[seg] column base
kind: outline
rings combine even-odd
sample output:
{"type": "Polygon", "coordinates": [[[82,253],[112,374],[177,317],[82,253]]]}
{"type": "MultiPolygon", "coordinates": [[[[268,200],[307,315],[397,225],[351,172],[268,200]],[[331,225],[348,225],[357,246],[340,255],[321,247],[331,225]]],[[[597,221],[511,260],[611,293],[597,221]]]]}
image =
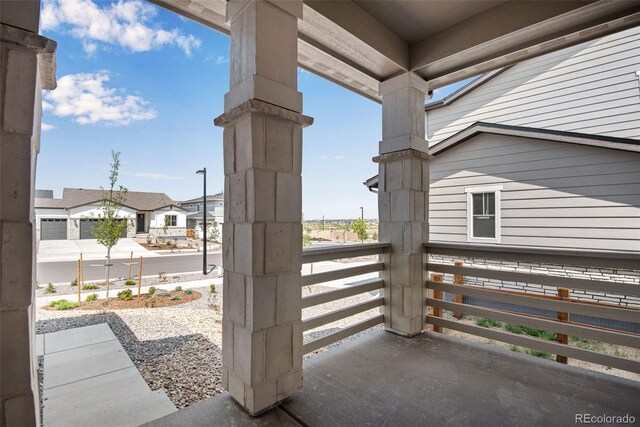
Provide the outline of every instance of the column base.
{"type": "Polygon", "coordinates": [[[422,329],[421,331],[409,333],[388,327],[385,327],[385,331],[390,332],[403,337],[410,338],[414,337],[423,333],[422,329]]]}

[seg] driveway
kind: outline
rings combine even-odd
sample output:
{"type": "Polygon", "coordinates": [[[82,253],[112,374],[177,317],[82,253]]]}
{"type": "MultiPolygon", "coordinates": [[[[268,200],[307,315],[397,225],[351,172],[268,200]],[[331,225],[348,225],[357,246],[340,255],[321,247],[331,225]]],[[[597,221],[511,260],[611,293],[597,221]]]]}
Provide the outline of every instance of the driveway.
{"type": "MultiPolygon", "coordinates": [[[[71,261],[79,259],[81,252],[84,260],[91,260],[104,259],[106,256],[106,248],[98,243],[96,239],[84,239],[80,240],[46,240],[38,242],[37,262],[71,261]]],[[[142,256],[146,257],[159,256],[154,252],[146,249],[132,239],[123,239],[118,240],[117,245],[112,248],[111,254],[112,258],[128,258],[132,251],[134,257],[142,256]]]]}

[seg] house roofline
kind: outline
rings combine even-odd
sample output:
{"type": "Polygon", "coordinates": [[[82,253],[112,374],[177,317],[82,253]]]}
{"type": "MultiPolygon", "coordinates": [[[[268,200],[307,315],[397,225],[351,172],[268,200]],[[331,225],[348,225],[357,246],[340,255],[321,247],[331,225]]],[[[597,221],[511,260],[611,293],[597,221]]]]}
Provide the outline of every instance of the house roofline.
{"type": "Polygon", "coordinates": [[[425,105],[425,112],[441,108],[449,105],[491,80],[513,66],[511,65],[485,73],[480,76],[451,94],[440,100],[431,102],[425,105]]]}

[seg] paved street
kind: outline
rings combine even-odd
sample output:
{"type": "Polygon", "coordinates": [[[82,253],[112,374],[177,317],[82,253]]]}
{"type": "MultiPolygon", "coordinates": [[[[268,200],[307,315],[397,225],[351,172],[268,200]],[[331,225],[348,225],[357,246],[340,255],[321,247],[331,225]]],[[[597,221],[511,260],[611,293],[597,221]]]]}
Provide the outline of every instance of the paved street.
{"type": "MultiPolygon", "coordinates": [[[[202,271],[202,253],[183,255],[162,255],[144,258],[143,263],[143,276],[150,275],[155,275],[162,271],[167,274],[174,273],[202,271]]],[[[69,282],[77,276],[77,261],[62,261],[58,262],[37,262],[37,279],[39,284],[69,282]]],[[[94,265],[103,264],[101,260],[88,260],[83,262],[85,280],[98,280],[104,278],[104,267],[98,267],[94,265]]],[[[125,277],[128,272],[128,266],[122,263],[129,262],[129,257],[112,259],[113,264],[111,277],[125,277]]],[[[221,265],[221,252],[208,253],[208,264],[221,265]]],[[[138,266],[134,265],[132,274],[137,274],[138,266]]]]}

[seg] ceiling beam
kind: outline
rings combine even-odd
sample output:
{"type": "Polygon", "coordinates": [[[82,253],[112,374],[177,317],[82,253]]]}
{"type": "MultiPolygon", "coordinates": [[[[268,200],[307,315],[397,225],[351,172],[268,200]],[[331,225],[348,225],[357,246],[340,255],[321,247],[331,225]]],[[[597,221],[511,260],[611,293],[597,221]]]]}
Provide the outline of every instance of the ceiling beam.
{"type": "Polygon", "coordinates": [[[363,54],[373,56],[377,62],[383,59],[392,63],[401,71],[409,69],[409,47],[407,43],[370,15],[349,0],[305,0],[304,4],[303,19],[304,23],[310,24],[309,28],[300,27],[302,33],[321,42],[333,39],[337,46],[352,47],[363,54]],[[320,15],[326,19],[320,20],[316,19],[320,15]],[[321,40],[313,36],[322,36],[321,40]]]}
{"type": "Polygon", "coordinates": [[[596,38],[637,25],[639,21],[640,2],[624,0],[604,0],[596,2],[576,1],[543,2],[535,1],[507,2],[471,18],[411,46],[411,69],[430,82],[430,89],[546,53],[596,38]]]}

